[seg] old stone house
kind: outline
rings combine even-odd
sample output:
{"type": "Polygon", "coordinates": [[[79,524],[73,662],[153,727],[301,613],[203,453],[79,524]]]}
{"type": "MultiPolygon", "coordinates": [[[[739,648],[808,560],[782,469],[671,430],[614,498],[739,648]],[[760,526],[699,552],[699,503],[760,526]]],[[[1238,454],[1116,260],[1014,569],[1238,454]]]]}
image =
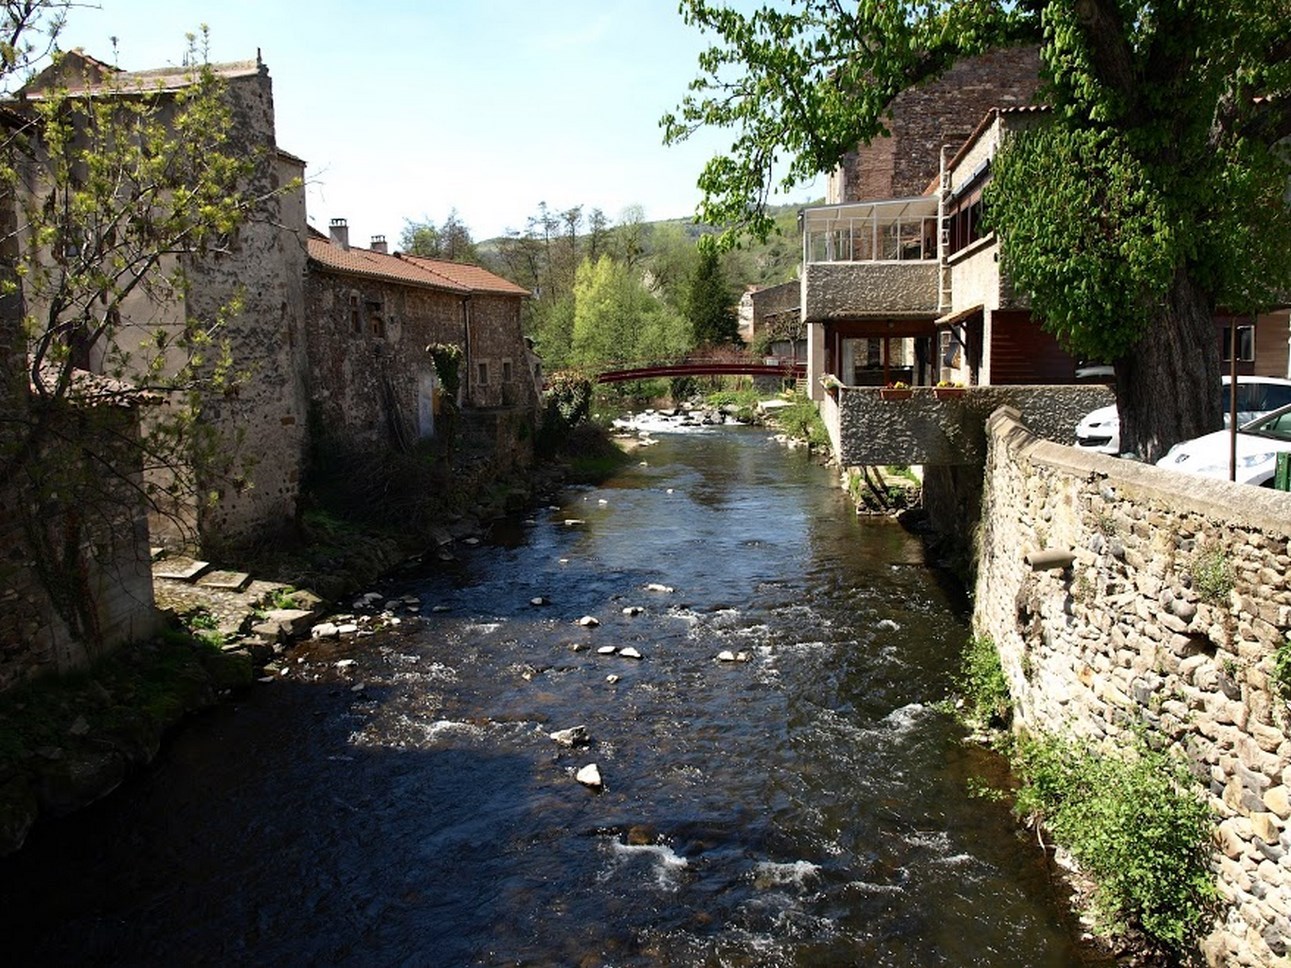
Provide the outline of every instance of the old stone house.
{"type": "Polygon", "coordinates": [[[306,336],[311,404],[326,431],[360,447],[391,445],[405,448],[416,440],[434,437],[443,407],[443,385],[428,349],[433,343],[455,346],[460,352],[458,405],[468,410],[513,409],[532,414],[538,402],[530,352],[521,334],[521,309],[527,290],[476,266],[389,252],[385,239],[377,236],[368,249],[349,245],[347,221],[333,218],[329,236],[311,233],[306,291],[306,336]]]}
{"type": "MultiPolygon", "coordinates": [[[[200,421],[214,432],[227,461],[194,467],[195,484],[169,506],[155,505],[151,523],[154,542],[196,542],[207,552],[266,538],[294,521],[305,442],[303,295],[306,226],[303,182],[304,162],[277,148],[272,83],[265,65],[259,59],[211,66],[232,111],[233,140],[227,151],[251,162],[245,190],[258,201],[249,217],[221,244],[199,253],[164,257],[152,284],[135,289],[122,303],[112,345],[92,346],[83,364],[92,371],[102,371],[113,353],[142,358],[138,348],[158,329],[177,335],[186,319],[211,321],[224,316],[218,339],[227,340],[234,365],[246,377],[235,393],[207,392],[200,401],[200,421]],[[185,285],[164,291],[160,281],[178,268],[185,285]]],[[[29,84],[19,96],[32,103],[57,86],[73,97],[153,98],[165,124],[173,120],[177,95],[193,83],[193,72],[178,68],[125,73],[75,50],[29,84]]],[[[38,200],[49,189],[39,149],[27,157],[19,185],[38,200]]],[[[125,379],[145,378],[126,369],[125,379]]]]}

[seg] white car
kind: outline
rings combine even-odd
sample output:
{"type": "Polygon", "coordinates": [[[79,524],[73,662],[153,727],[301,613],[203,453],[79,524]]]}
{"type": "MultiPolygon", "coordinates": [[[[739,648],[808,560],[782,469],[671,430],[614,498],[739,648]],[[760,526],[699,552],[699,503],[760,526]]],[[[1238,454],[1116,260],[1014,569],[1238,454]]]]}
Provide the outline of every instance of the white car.
{"type": "MultiPolygon", "coordinates": [[[[1278,452],[1291,452],[1291,404],[1241,426],[1236,434],[1236,482],[1271,486],[1274,478],[1278,452]]],[[[1157,466],[1229,481],[1231,436],[1228,430],[1220,430],[1176,445],[1157,462],[1157,466]]]]}
{"type": "MultiPolygon", "coordinates": [[[[1291,380],[1259,376],[1238,376],[1238,389],[1237,414],[1239,427],[1267,413],[1291,403],[1291,380]]],[[[1075,430],[1076,446],[1096,452],[1115,455],[1120,452],[1118,407],[1112,405],[1094,410],[1081,419],[1075,430]]],[[[1229,400],[1225,391],[1222,408],[1226,427],[1228,423],[1229,400]]],[[[1230,377],[1224,376],[1221,381],[1226,391],[1230,383],[1230,377]]]]}

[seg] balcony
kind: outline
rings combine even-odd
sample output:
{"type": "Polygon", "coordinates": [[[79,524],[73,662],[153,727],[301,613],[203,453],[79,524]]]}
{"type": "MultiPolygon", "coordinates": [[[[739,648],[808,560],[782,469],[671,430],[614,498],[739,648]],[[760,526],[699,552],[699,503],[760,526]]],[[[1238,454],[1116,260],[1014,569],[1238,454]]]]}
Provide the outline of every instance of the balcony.
{"type": "Polygon", "coordinates": [[[803,320],[809,322],[846,319],[936,315],[939,303],[940,267],[938,257],[938,198],[932,195],[919,197],[807,208],[800,215],[803,244],[803,320]]]}

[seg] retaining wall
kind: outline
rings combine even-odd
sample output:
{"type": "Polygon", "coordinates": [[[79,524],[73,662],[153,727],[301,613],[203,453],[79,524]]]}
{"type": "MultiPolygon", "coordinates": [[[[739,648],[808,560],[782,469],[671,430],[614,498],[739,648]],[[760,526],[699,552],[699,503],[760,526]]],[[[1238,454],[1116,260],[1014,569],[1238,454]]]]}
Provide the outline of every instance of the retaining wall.
{"type": "Polygon", "coordinates": [[[1224,905],[1202,948],[1210,965],[1291,965],[1291,710],[1272,680],[1275,652],[1291,628],[1291,494],[1191,477],[1041,440],[1022,424],[1017,412],[1001,408],[987,422],[988,449],[975,597],[974,630],[995,640],[1014,697],[1016,719],[1022,727],[1114,742],[1144,728],[1152,742],[1178,750],[1207,787],[1216,822],[1213,864],[1224,905]],[[1049,550],[1074,554],[1066,569],[1032,571],[1024,559],[1028,553],[1049,550]],[[1213,578],[1230,574],[1231,590],[1213,578]]]}

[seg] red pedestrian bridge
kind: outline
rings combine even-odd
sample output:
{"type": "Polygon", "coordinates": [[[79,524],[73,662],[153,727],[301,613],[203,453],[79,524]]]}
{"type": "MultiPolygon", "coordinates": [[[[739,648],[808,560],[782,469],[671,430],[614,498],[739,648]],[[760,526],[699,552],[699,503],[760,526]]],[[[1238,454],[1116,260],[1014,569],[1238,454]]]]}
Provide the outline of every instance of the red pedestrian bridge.
{"type": "Polygon", "coordinates": [[[644,379],[701,376],[747,375],[779,377],[785,379],[800,379],[806,376],[806,361],[774,357],[765,357],[760,360],[733,361],[728,358],[719,360],[691,359],[669,363],[656,363],[603,371],[595,379],[602,384],[618,383],[644,379]]]}

